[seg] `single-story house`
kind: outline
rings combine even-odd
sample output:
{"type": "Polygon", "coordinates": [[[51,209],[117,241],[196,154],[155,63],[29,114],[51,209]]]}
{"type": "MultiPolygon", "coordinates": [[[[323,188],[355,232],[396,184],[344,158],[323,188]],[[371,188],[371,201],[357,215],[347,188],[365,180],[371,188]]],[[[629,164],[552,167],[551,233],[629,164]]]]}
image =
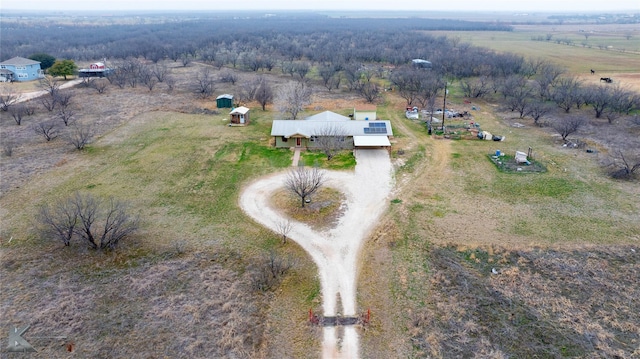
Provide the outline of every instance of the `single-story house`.
{"type": "Polygon", "coordinates": [[[312,149],[318,147],[317,142],[318,137],[325,135],[344,135],[345,148],[359,149],[368,148],[390,148],[389,137],[393,135],[390,121],[375,120],[369,121],[357,121],[330,111],[327,111],[308,117],[303,120],[273,120],[271,135],[275,138],[275,146],[279,148],[296,147],[302,147],[312,149]]]}
{"type": "Polygon", "coordinates": [[[241,125],[245,125],[249,123],[249,121],[250,113],[249,115],[250,110],[249,108],[242,106],[241,106],[234,109],[229,113],[231,117],[231,124],[241,125]]]}
{"type": "Polygon", "coordinates": [[[216,98],[216,102],[217,108],[233,108],[233,96],[229,94],[225,94],[221,95],[216,98]]]}
{"type": "Polygon", "coordinates": [[[7,81],[29,81],[39,79],[43,77],[44,73],[40,66],[40,62],[20,57],[15,57],[8,60],[0,62],[0,70],[4,70],[0,74],[0,81],[6,82],[7,81]]]}

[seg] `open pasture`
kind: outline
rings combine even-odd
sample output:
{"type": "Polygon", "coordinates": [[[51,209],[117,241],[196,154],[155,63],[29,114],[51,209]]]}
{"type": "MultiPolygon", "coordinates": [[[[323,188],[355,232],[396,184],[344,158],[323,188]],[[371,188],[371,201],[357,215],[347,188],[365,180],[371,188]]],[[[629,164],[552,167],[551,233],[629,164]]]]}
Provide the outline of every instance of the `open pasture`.
{"type": "Polygon", "coordinates": [[[594,24],[576,25],[555,25],[514,25],[514,30],[510,32],[491,32],[455,31],[429,32],[429,34],[439,34],[460,39],[461,42],[467,42],[475,46],[485,47],[500,52],[512,52],[530,59],[545,59],[566,68],[569,73],[581,77],[584,81],[597,83],[600,77],[612,77],[615,82],[640,92],[640,32],[635,25],[598,25],[594,24]],[[595,74],[591,77],[590,69],[595,70],[595,74]],[[571,45],[565,44],[567,40],[571,41],[571,45]],[[545,40],[550,35],[550,41],[545,40]]]}

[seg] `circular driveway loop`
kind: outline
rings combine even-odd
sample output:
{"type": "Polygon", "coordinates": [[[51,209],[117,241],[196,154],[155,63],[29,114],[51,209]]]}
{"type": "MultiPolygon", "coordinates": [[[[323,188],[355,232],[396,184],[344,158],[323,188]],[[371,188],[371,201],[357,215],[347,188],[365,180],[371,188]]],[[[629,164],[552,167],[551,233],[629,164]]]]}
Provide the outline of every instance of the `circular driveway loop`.
{"type": "MultiPolygon", "coordinates": [[[[315,231],[305,224],[291,219],[292,229],[287,236],[296,242],[309,253],[318,267],[322,291],[324,316],[334,316],[338,313],[337,300],[339,294],[342,306],[340,313],[344,316],[356,316],[356,294],[357,257],[363,242],[375,225],[389,202],[388,197],[393,186],[392,168],[388,151],[380,148],[380,150],[357,150],[355,172],[337,171],[325,171],[325,186],[340,190],[346,196],[346,209],[335,228],[325,231],[315,231]]],[[[287,172],[281,172],[258,179],[245,188],[240,197],[240,204],[243,210],[257,222],[277,233],[277,223],[287,219],[285,215],[275,210],[270,203],[271,197],[274,192],[283,188],[287,172]]],[[[333,328],[326,327],[324,331],[323,358],[358,358],[358,338],[354,328],[347,327],[339,351],[333,328]]]]}

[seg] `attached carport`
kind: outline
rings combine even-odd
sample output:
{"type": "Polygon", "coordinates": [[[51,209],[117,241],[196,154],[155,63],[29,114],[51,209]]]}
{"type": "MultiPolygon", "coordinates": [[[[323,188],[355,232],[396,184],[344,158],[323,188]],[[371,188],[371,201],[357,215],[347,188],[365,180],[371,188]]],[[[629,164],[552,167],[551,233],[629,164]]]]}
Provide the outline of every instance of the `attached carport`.
{"type": "Polygon", "coordinates": [[[389,150],[391,145],[388,136],[353,136],[355,150],[364,149],[379,149],[383,148],[389,150]]]}

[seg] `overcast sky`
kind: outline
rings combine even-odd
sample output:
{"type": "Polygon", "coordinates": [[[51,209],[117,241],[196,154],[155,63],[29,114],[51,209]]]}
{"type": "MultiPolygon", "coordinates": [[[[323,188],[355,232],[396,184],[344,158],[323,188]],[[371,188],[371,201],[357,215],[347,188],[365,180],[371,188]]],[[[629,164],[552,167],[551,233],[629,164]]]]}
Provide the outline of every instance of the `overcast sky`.
{"type": "Polygon", "coordinates": [[[374,10],[415,11],[442,10],[449,11],[453,10],[464,11],[557,12],[561,11],[582,12],[610,12],[624,10],[631,10],[640,11],[640,0],[486,0],[482,1],[474,0],[391,0],[380,1],[374,0],[329,0],[315,1],[293,0],[187,0],[43,0],[0,0],[0,8],[5,9],[50,10],[202,10],[374,10]]]}

